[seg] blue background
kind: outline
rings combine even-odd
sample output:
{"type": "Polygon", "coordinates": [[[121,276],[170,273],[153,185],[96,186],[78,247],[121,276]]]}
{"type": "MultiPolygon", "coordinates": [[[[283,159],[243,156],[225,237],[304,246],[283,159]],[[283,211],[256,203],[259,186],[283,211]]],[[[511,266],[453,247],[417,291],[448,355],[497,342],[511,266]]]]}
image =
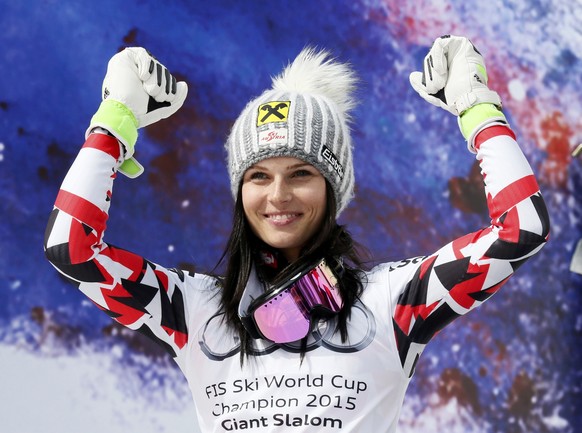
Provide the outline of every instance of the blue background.
{"type": "Polygon", "coordinates": [[[582,167],[569,153],[582,140],[580,129],[582,116],[581,7],[580,2],[527,0],[477,2],[429,0],[403,3],[395,0],[313,1],[112,1],[1,1],[0,9],[0,333],[0,396],[3,400],[0,421],[16,432],[51,431],[196,431],[187,389],[172,362],[146,341],[119,328],[67,284],[44,259],[42,245],[45,224],[62,179],[83,141],[85,128],[100,102],[101,84],[109,57],[125,46],[145,46],[179,78],[188,82],[190,91],[184,106],[175,116],[141,131],[136,154],[147,170],[141,178],[117,180],[106,240],[166,265],[208,271],[216,264],[230,230],[232,207],[223,144],[230,127],[246,103],[270,85],[270,79],[307,44],[327,48],[339,58],[351,62],[361,78],[360,103],[354,114],[356,198],[341,217],[356,239],[368,247],[378,262],[427,254],[456,237],[488,224],[473,157],[467,150],[453,116],[424,102],[408,85],[408,73],[417,69],[435,37],[448,33],[468,36],[485,56],[491,87],[500,93],[510,122],[539,180],[552,220],[552,242],[524,266],[490,302],[443,331],[425,351],[407,397],[401,423],[403,432],[457,431],[470,432],[576,432],[582,424],[580,394],[582,277],[568,270],[575,246],[582,235],[581,211],[582,167]]]}

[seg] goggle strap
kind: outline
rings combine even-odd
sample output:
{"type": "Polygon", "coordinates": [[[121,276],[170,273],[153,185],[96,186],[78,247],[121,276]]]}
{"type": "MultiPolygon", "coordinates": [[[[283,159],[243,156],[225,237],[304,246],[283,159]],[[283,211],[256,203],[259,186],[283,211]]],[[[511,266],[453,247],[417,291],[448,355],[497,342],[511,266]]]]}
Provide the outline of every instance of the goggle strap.
{"type": "Polygon", "coordinates": [[[243,326],[251,337],[254,339],[260,339],[262,338],[257,329],[253,319],[252,316],[241,316],[240,319],[243,326]]]}

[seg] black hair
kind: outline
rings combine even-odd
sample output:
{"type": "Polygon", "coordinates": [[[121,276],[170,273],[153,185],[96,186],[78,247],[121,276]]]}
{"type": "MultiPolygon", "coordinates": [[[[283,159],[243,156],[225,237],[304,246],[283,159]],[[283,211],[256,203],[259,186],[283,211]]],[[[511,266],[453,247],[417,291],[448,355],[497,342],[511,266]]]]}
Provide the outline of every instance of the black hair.
{"type": "MultiPolygon", "coordinates": [[[[242,202],[242,181],[237,194],[233,217],[233,228],[225,249],[214,271],[226,264],[224,276],[218,278],[220,291],[220,304],[226,326],[230,326],[240,338],[240,346],[241,366],[246,357],[252,352],[252,339],[243,326],[238,315],[238,308],[254,264],[261,279],[269,283],[282,273],[318,259],[325,258],[328,263],[341,263],[343,269],[338,277],[339,289],[345,305],[337,316],[337,329],[344,343],[348,337],[347,323],[349,319],[352,307],[362,294],[364,287],[365,258],[369,256],[366,250],[359,244],[354,241],[350,233],[342,226],[337,223],[336,202],[332,187],[326,179],[326,212],[320,230],[306,243],[307,247],[301,252],[301,256],[295,263],[287,264],[281,253],[278,258],[283,264],[274,271],[260,261],[260,253],[266,249],[276,254],[253,233],[244,213],[242,202]]],[[[305,355],[306,339],[303,340],[301,354],[301,359],[305,355]]]]}

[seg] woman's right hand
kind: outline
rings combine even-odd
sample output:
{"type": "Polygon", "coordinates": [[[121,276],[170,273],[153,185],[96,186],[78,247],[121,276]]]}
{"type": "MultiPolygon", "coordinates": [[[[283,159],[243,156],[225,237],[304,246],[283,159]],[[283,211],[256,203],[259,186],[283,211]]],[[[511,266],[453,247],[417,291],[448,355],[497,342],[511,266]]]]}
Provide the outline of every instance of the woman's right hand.
{"type": "Polygon", "coordinates": [[[149,125],[172,115],[182,106],[187,95],[188,89],[186,82],[177,82],[167,69],[160,63],[145,49],[140,47],[131,47],[119,52],[110,59],[102,87],[102,102],[87,131],[87,136],[96,127],[104,128],[117,138],[125,146],[125,160],[118,169],[129,177],[137,177],[143,172],[143,168],[133,157],[135,144],[137,139],[137,129],[149,125]]]}

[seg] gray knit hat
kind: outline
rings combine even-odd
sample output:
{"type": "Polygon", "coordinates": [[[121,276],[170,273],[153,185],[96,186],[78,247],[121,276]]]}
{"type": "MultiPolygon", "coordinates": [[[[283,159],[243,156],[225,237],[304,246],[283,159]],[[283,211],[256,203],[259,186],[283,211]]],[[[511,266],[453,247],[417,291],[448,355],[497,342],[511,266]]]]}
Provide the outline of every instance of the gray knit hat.
{"type": "Polygon", "coordinates": [[[350,111],[355,104],[353,97],[356,81],[355,73],[347,64],[337,62],[325,51],[317,51],[312,48],[305,48],[281,74],[272,80],[272,87],[248,103],[236,121],[227,140],[228,166],[233,197],[237,194],[241,180],[246,170],[259,161],[272,157],[285,156],[295,157],[309,163],[318,169],[331,185],[336,197],[338,215],[343,211],[353,196],[354,176],[350,130],[350,111]]]}

